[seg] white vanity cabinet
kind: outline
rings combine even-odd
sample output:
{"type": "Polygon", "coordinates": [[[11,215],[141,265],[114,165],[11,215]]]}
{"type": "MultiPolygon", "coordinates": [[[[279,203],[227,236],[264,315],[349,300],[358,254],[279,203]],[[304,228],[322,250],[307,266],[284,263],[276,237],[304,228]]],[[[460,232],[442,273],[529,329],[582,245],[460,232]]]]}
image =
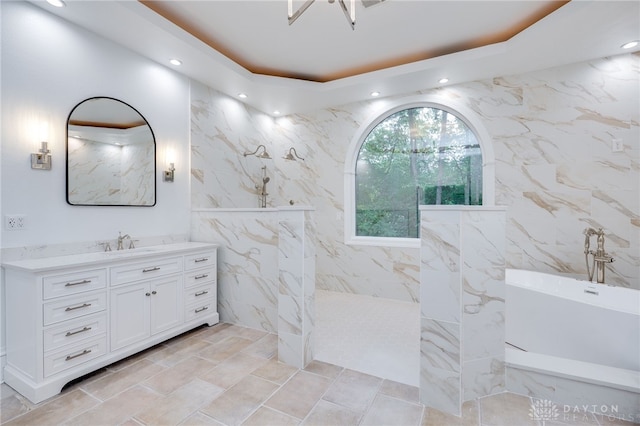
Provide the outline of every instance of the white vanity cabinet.
{"type": "Polygon", "coordinates": [[[185,321],[190,322],[194,321],[198,322],[201,317],[207,315],[212,309],[215,310],[217,305],[217,287],[216,283],[217,267],[216,252],[212,251],[185,257],[185,280],[184,287],[185,321]]]}
{"type": "Polygon", "coordinates": [[[220,320],[217,311],[216,261],[217,249],[216,245],[201,243],[180,243],[119,252],[97,253],[8,262],[3,263],[6,294],[6,339],[7,361],[4,372],[5,382],[35,403],[57,394],[65,384],[74,379],[203,324],[214,325],[220,320]]]}
{"type": "Polygon", "coordinates": [[[158,333],[175,327],[183,323],[184,311],[182,306],[183,282],[182,265],[183,261],[182,257],[174,257],[166,259],[154,259],[122,265],[111,268],[110,313],[110,336],[111,350],[119,349],[147,338],[158,333]]]}
{"type": "Polygon", "coordinates": [[[145,339],[158,333],[177,326],[183,322],[183,310],[181,305],[182,295],[182,276],[171,276],[122,286],[110,291],[110,341],[112,350],[118,349],[145,339]]]}

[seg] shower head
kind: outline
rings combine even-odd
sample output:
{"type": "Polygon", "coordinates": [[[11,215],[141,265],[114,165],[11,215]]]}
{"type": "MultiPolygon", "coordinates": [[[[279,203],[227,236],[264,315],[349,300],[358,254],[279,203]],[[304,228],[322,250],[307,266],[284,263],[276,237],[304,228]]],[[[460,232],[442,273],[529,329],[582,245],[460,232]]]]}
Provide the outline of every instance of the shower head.
{"type": "Polygon", "coordinates": [[[270,180],[270,178],[268,177],[264,177],[263,179],[263,183],[265,183],[265,184],[269,182],[270,180]]]}

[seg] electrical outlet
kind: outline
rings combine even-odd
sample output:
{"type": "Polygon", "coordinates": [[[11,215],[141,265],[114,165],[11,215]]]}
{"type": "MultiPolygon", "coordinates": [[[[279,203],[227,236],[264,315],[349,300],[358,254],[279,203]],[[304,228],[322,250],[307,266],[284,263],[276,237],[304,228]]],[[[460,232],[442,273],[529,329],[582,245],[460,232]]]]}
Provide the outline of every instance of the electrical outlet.
{"type": "Polygon", "coordinates": [[[15,215],[5,215],[5,230],[21,230],[26,229],[26,215],[19,215],[13,214],[15,215]]]}
{"type": "Polygon", "coordinates": [[[624,151],[624,147],[623,140],[619,138],[616,138],[612,139],[612,152],[620,152],[624,151]]]}

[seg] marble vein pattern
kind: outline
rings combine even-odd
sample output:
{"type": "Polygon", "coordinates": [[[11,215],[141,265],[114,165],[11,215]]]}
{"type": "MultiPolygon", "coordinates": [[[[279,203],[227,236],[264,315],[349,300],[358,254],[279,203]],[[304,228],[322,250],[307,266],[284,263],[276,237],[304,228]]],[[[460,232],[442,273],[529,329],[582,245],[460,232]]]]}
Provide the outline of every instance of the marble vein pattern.
{"type": "Polygon", "coordinates": [[[302,368],[313,360],[313,340],[315,320],[315,253],[313,235],[305,235],[309,232],[314,232],[315,227],[307,222],[313,222],[311,212],[303,210],[288,211],[283,210],[278,212],[278,242],[279,292],[278,314],[279,312],[278,333],[286,333],[279,340],[279,359],[288,364],[302,368]]]}
{"type": "Polygon", "coordinates": [[[241,209],[201,209],[192,213],[192,235],[200,241],[217,241],[221,246],[218,257],[218,279],[219,311],[221,320],[279,334],[280,345],[279,360],[302,368],[313,359],[313,332],[315,320],[314,300],[315,284],[315,228],[312,212],[302,208],[290,209],[284,208],[279,210],[241,209]]]}
{"type": "Polygon", "coordinates": [[[522,395],[535,396],[536,398],[550,400],[569,408],[567,412],[571,412],[577,407],[589,407],[589,411],[594,412],[597,418],[612,421],[612,407],[615,407],[616,412],[615,416],[625,419],[632,419],[636,421],[640,418],[640,398],[637,393],[621,389],[600,386],[596,384],[578,381],[534,371],[525,370],[514,366],[506,365],[506,388],[509,392],[513,392],[522,395]]]}
{"type": "MultiPolygon", "coordinates": [[[[113,251],[117,246],[117,235],[113,235],[112,238],[104,239],[93,241],[84,241],[69,243],[40,245],[36,246],[10,247],[0,249],[2,261],[10,261],[32,259],[89,253],[100,252],[105,250],[104,243],[108,242],[113,251]]],[[[149,237],[138,236],[132,233],[132,236],[135,241],[136,247],[143,247],[186,242],[189,241],[189,235],[184,234],[174,235],[149,236],[149,237]]]]}
{"type": "MultiPolygon", "coordinates": [[[[508,207],[506,261],[508,266],[578,277],[585,277],[582,230],[587,227],[602,227],[607,235],[607,248],[617,261],[608,266],[608,279],[611,284],[640,288],[640,146],[638,87],[640,55],[636,53],[600,59],[524,74],[503,76],[415,93],[411,97],[437,95],[463,104],[474,113],[488,132],[495,156],[495,200],[485,200],[508,207]],[[612,152],[611,139],[622,139],[623,152],[612,152]]],[[[419,250],[406,248],[353,246],[344,244],[344,199],[343,171],[348,147],[358,129],[369,124],[370,117],[384,112],[385,102],[361,102],[297,114],[275,120],[195,82],[192,86],[192,207],[257,207],[255,184],[261,179],[261,167],[265,166],[270,177],[269,206],[296,204],[311,205],[317,209],[317,288],[413,301],[419,301],[419,250]],[[272,160],[244,157],[242,153],[253,150],[263,143],[272,156],[272,160]],[[306,161],[284,161],[281,155],[293,146],[306,161]]],[[[398,96],[386,101],[401,102],[404,97],[398,96]]]]}
{"type": "Polygon", "coordinates": [[[503,208],[468,207],[459,209],[431,207],[421,207],[421,315],[420,378],[421,401],[426,405],[459,416],[463,401],[505,391],[504,345],[505,327],[505,212],[503,208]]]}
{"type": "Polygon", "coordinates": [[[258,207],[255,184],[261,182],[262,167],[266,167],[267,174],[270,178],[268,185],[268,207],[295,205],[308,205],[316,208],[317,252],[317,288],[392,298],[416,302],[419,297],[418,249],[365,248],[345,246],[343,237],[344,193],[342,171],[348,142],[357,126],[366,118],[371,108],[367,103],[359,104],[363,111],[334,108],[307,115],[294,115],[274,120],[219,93],[194,81],[192,85],[192,154],[192,208],[245,208],[258,207]],[[265,145],[272,159],[260,159],[242,154],[253,151],[261,144],[265,145]],[[293,146],[304,160],[286,161],[281,157],[293,146]]]}
{"type": "Polygon", "coordinates": [[[457,372],[461,372],[461,335],[460,324],[422,318],[421,323],[421,356],[427,365],[436,368],[457,372]]]}
{"type": "Polygon", "coordinates": [[[467,361],[492,356],[503,356],[505,335],[505,231],[505,211],[490,211],[476,212],[462,212],[465,217],[462,226],[464,252],[462,290],[463,318],[462,322],[464,346],[463,360],[467,361]]]}
{"type": "MultiPolygon", "coordinates": [[[[423,249],[345,245],[344,218],[353,213],[345,210],[344,170],[349,145],[359,131],[387,109],[390,103],[436,96],[464,105],[485,130],[495,157],[495,200],[485,199],[486,204],[506,207],[503,261],[507,267],[585,278],[583,229],[590,227],[605,229],[607,250],[617,261],[607,266],[607,283],[640,289],[640,106],[638,88],[640,77],[640,53],[631,53],[522,74],[502,76],[435,89],[427,89],[409,95],[303,112],[276,120],[196,82],[192,83],[192,208],[256,207],[256,185],[265,166],[270,179],[269,207],[296,204],[316,207],[316,288],[420,302],[422,317],[461,324],[464,362],[481,374],[499,367],[500,359],[496,354],[501,317],[500,277],[491,269],[493,265],[458,262],[459,276],[448,281],[435,270],[427,276],[421,271],[437,262],[422,263],[423,249]],[[267,160],[243,156],[243,152],[252,151],[262,143],[273,157],[267,160]],[[292,145],[306,161],[287,162],[280,157],[292,145]],[[434,299],[421,283],[438,283],[439,295],[434,299]],[[622,140],[623,151],[612,151],[612,138],[622,140]],[[486,342],[472,336],[474,327],[487,337],[486,342]],[[478,271],[478,279],[463,275],[471,270],[478,271]]],[[[459,387],[453,399],[500,388],[500,381],[489,376],[475,389],[459,387]]],[[[233,241],[235,231],[242,232],[242,227],[226,226],[214,242],[233,241]]],[[[267,277],[269,294],[278,295],[278,272],[267,277]]],[[[267,327],[275,328],[278,320],[276,310],[267,327]]],[[[228,263],[238,277],[244,268],[228,263]]],[[[194,228],[192,239],[199,239],[199,231],[194,228]]],[[[238,265],[244,265],[242,256],[237,256],[238,265]]],[[[455,267],[448,259],[440,264],[455,267]]],[[[271,265],[278,254],[272,252],[271,265]]],[[[236,318],[244,316],[236,309],[236,318]]]]}
{"type": "Polygon", "coordinates": [[[253,211],[226,211],[224,212],[192,212],[192,234],[194,240],[209,242],[215,241],[221,245],[218,256],[218,289],[219,311],[221,320],[275,333],[278,327],[278,289],[279,281],[278,260],[277,214],[273,211],[257,213],[253,211]]]}
{"type": "Polygon", "coordinates": [[[155,165],[153,161],[155,147],[153,143],[147,144],[134,144],[121,146],[84,139],[69,138],[68,142],[70,163],[68,164],[69,200],[74,204],[89,204],[106,205],[110,204],[131,205],[152,205],[155,200],[154,179],[155,165]]]}

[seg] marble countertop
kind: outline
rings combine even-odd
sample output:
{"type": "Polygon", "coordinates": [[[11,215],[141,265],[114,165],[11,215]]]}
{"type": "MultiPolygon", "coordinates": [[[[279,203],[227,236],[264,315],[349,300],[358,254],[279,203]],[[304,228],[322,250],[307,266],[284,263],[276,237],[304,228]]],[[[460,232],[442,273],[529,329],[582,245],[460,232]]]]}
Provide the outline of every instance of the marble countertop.
{"type": "Polygon", "coordinates": [[[132,260],[143,259],[160,255],[184,254],[205,249],[211,249],[219,247],[215,244],[198,242],[184,242],[180,243],[167,244],[135,248],[116,251],[100,252],[94,252],[78,254],[2,262],[2,268],[21,270],[32,272],[46,271],[74,267],[95,266],[107,266],[112,263],[132,260]]]}

